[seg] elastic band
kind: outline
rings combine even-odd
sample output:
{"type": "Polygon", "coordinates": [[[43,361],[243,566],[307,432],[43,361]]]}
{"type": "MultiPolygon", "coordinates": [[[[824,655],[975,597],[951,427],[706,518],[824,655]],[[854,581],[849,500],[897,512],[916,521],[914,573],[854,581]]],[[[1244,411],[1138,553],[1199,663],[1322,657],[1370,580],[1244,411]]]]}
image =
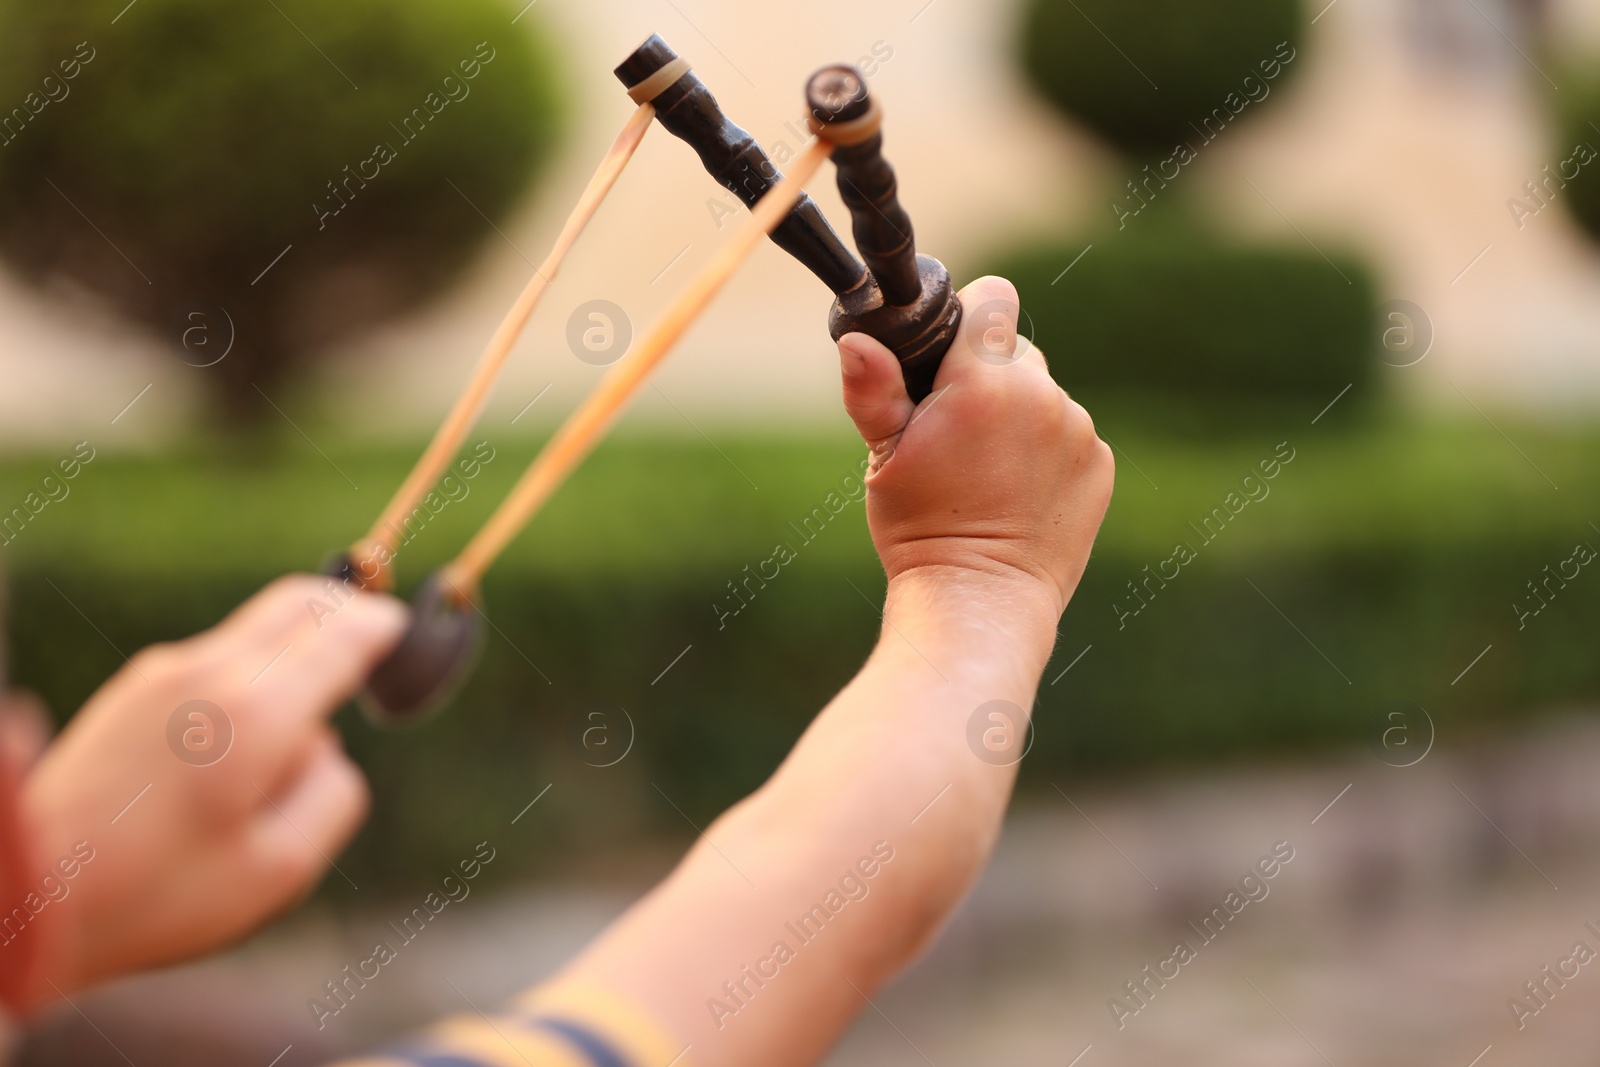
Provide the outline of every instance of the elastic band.
{"type": "Polygon", "coordinates": [[[868,111],[859,118],[845,122],[831,123],[822,122],[812,115],[808,119],[809,128],[818,137],[838,147],[849,147],[865,142],[880,131],[883,117],[881,107],[876,97],[870,99],[868,111]]]}
{"type": "Polygon", "coordinates": [[[637,104],[642,105],[650,102],[675,83],[692,69],[688,61],[682,57],[678,57],[666,64],[649,77],[627,90],[629,96],[637,104]]]}

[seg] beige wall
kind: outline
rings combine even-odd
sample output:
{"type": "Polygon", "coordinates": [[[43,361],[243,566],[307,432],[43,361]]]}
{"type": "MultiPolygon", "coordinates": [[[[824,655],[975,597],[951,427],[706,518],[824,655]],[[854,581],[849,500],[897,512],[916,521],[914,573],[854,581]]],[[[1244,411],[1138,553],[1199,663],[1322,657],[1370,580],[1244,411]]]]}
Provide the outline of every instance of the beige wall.
{"type": "MultiPolygon", "coordinates": [[[[562,59],[577,113],[563,158],[534,201],[500,225],[516,250],[496,237],[467,279],[436,305],[329,358],[329,412],[353,435],[411,435],[435,422],[502,314],[537,261],[630,106],[609,69],[653,30],[690,58],[731,114],[767,145],[789,141],[805,75],[822,63],[893,49],[873,83],[888,111],[887,144],[924,249],[944,259],[964,282],[989,248],[1109,212],[1102,182],[1112,174],[1106,155],[1029,99],[1007,61],[1015,4],[964,0],[753,4],[722,0],[619,0],[602,4],[543,0],[531,10],[567,45],[562,59]],[[361,403],[333,405],[358,388],[361,403]]],[[[1469,77],[1420,62],[1401,29],[1399,11],[1416,0],[1338,0],[1317,23],[1300,78],[1262,119],[1232,130],[1208,150],[1193,179],[1247,230],[1292,241],[1367,246],[1380,257],[1386,295],[1414,300],[1434,317],[1439,342],[1427,360],[1396,380],[1401,390],[1458,404],[1452,384],[1493,400],[1541,407],[1600,399],[1600,265],[1556,208],[1515,228],[1505,202],[1557,155],[1537,111],[1540,76],[1518,59],[1469,77]],[[1452,281],[1485,245],[1493,246],[1468,273],[1452,281]]],[[[581,302],[602,297],[625,307],[640,331],[727,236],[707,204],[720,195],[687,148],[656,129],[560,276],[508,369],[488,417],[505,421],[547,385],[552,387],[518,427],[544,426],[572,407],[600,373],[571,355],[564,338],[568,314],[581,302]]],[[[769,425],[838,420],[835,359],[824,328],[830,294],[776,248],[764,245],[658,375],[659,390],[691,419],[769,425]]],[[[106,422],[148,383],[154,386],[116,428],[120,440],[156,439],[184,422],[198,373],[74,305],[40,301],[7,279],[0,290],[0,438],[49,438],[106,422]]],[[[647,389],[629,419],[688,429],[662,395],[647,389]]],[[[1558,11],[1563,24],[1599,24],[1594,3],[1569,0],[1558,11]]],[[[837,223],[846,218],[828,181],[817,197],[837,223]]]]}
{"type": "MultiPolygon", "coordinates": [[[[413,434],[436,420],[511,300],[546,250],[574,198],[632,106],[610,69],[654,30],[690,59],[732,116],[766,144],[797,141],[784,125],[802,116],[800,92],[808,72],[825,63],[893,49],[874,82],[888,111],[888,141],[923,247],[961,272],[985,247],[1082,202],[1082,184],[1068,167],[1073,137],[1026,99],[1002,61],[1013,16],[972,0],[907,0],[871,5],[831,0],[801,4],[751,4],[720,0],[625,0],[600,4],[544,0],[531,10],[566,44],[562,63],[577,113],[564,157],[536,198],[516,218],[497,221],[521,255],[497,237],[464,283],[433,307],[339,354],[333,380],[357,386],[363,401],[341,407],[352,432],[413,434]]],[[[626,308],[640,331],[732,231],[731,223],[719,230],[708,200],[728,202],[685,146],[656,128],[560,275],[508,366],[489,418],[508,418],[549,383],[552,389],[518,426],[548,424],[592,386],[600,371],[574,358],[564,341],[567,316],[582,301],[604,297],[626,308]]],[[[661,390],[691,417],[758,422],[836,418],[836,357],[825,330],[831,294],[775,247],[762,246],[657,378],[661,390]]],[[[156,385],[118,427],[130,437],[172,425],[193,399],[194,374],[154,345],[130,339],[76,310],[45,306],[7,280],[0,296],[0,436],[46,437],[117,411],[150,381],[156,385]]],[[[648,388],[630,418],[685,425],[668,404],[648,388]]],[[[821,183],[817,198],[835,221],[847,220],[829,181],[821,183]]]]}
{"type": "MultiPolygon", "coordinates": [[[[529,259],[537,259],[631,105],[609,71],[651,31],[657,31],[690,60],[730,114],[771,150],[801,143],[785,125],[800,121],[803,80],[821,64],[893,50],[873,83],[888,112],[887,143],[923,248],[947,260],[958,275],[1003,233],[1022,231],[1041,218],[1060,217],[1074,196],[1069,135],[1024,97],[1001,58],[1012,17],[975,0],[937,0],[917,17],[924,0],[867,5],[830,0],[802,5],[747,4],[720,0],[628,0],[618,3],[540,7],[573,49],[567,63],[580,112],[565,166],[511,236],[529,259]]],[[[571,407],[599,373],[573,357],[564,339],[568,313],[585,300],[604,297],[624,307],[640,331],[733,231],[708,205],[736,203],[711,181],[687,147],[658,129],[650,134],[627,174],[556,282],[507,374],[496,405],[513,414],[549,382],[555,385],[534,410],[548,420],[571,407]]],[[[832,294],[778,249],[764,244],[656,378],[661,391],[692,417],[758,423],[835,417],[837,360],[825,329],[832,294]]],[[[528,273],[524,261],[502,246],[466,288],[435,314],[375,340],[368,351],[392,362],[395,406],[426,420],[438,406],[432,393],[443,360],[456,380],[528,273]]],[[[680,415],[647,388],[634,416],[682,426],[680,415]]],[[[817,183],[816,196],[837,227],[849,221],[829,180],[817,183]]]]}
{"type": "MultiPolygon", "coordinates": [[[[1399,389],[1426,403],[1463,407],[1461,392],[1483,406],[1591,413],[1600,401],[1600,257],[1566,215],[1560,195],[1520,226],[1507,201],[1528,201],[1523,185],[1572,155],[1573,144],[1558,144],[1546,111],[1566,73],[1538,45],[1522,38],[1501,5],[1481,0],[1474,6],[1433,0],[1338,0],[1321,21],[1301,81],[1284,105],[1226,147],[1206,177],[1216,195],[1245,227],[1334,248],[1347,245],[1368,250],[1382,271],[1382,297],[1409,299],[1427,310],[1436,329],[1436,348],[1420,365],[1388,374],[1399,389]],[[1458,54],[1452,60],[1420,47],[1415,27],[1418,10],[1449,12],[1445,22],[1458,54]],[[1279,209],[1305,231],[1304,239],[1289,228],[1279,209]],[[1491,12],[1507,36],[1484,20],[1491,12]]],[[[1561,35],[1574,20],[1600,26],[1600,4],[1567,0],[1555,19],[1561,35]]]]}

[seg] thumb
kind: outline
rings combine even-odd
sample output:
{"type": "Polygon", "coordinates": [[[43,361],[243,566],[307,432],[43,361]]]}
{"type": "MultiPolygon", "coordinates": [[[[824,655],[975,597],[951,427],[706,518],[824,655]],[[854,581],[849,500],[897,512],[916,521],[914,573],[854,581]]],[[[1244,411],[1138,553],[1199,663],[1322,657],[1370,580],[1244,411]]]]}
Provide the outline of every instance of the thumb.
{"type": "Polygon", "coordinates": [[[958,294],[963,307],[959,333],[942,363],[938,380],[942,383],[954,379],[946,376],[962,376],[980,372],[984,367],[1008,367],[1032,347],[1019,345],[1018,328],[1020,301],[1017,289],[1009,280],[994,276],[983,276],[964,287],[958,294]]]}
{"type": "Polygon", "coordinates": [[[896,358],[883,344],[863,333],[848,333],[838,343],[841,361],[843,404],[864,440],[874,451],[893,442],[906,427],[914,408],[906,390],[903,376],[896,358]]]}

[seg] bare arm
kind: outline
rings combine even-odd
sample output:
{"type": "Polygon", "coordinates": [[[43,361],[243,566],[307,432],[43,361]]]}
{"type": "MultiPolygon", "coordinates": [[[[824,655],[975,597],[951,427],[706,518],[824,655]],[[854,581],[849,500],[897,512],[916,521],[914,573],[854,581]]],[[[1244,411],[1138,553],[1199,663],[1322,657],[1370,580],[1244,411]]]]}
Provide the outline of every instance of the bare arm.
{"type": "Polygon", "coordinates": [[[883,633],[862,671],[821,713],[771,780],[716,821],[671,876],[603,935],[548,988],[596,986],[624,995],[691,1050],[685,1061],[698,1065],[805,1064],[817,1061],[873,993],[915,957],[969,889],[992,850],[1008,802],[1038,681],[1055,639],[1055,625],[1080,576],[1111,493],[1112,460],[1085,413],[1054,385],[1036,349],[1011,360],[1017,300],[1009,283],[985,278],[963,292],[969,318],[940,375],[937,390],[913,415],[891,355],[866,338],[847,338],[842,348],[846,404],[879,464],[868,480],[869,522],[890,580],[883,633]]]}

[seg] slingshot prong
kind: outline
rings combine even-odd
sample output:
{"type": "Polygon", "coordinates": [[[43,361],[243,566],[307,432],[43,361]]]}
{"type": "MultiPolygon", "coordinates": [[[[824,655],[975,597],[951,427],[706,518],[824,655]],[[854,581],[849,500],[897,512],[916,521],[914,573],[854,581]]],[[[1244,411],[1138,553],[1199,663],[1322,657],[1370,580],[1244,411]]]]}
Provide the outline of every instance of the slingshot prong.
{"type": "Polygon", "coordinates": [[[836,341],[847,332],[862,331],[887,345],[899,359],[910,398],[918,402],[930,394],[942,358],[957,334],[962,309],[947,270],[934,258],[917,254],[911,220],[899,202],[896,172],[883,156],[882,113],[861,72],[846,64],[819,69],[807,82],[806,99],[812,131],[832,144],[839,191],[851,214],[856,244],[871,274],[871,283],[839,295],[832,312],[829,331],[836,341]]]}
{"type": "MultiPolygon", "coordinates": [[[[616,75],[637,103],[652,102],[661,126],[693,148],[710,175],[751,209],[783,176],[753,137],[727,117],[712,94],[684,60],[657,34],[653,34],[614,70],[616,75]]],[[[803,195],[771,234],[772,240],[815,274],[837,295],[858,286],[865,276],[864,268],[843,244],[811,197],[803,195]]]]}

